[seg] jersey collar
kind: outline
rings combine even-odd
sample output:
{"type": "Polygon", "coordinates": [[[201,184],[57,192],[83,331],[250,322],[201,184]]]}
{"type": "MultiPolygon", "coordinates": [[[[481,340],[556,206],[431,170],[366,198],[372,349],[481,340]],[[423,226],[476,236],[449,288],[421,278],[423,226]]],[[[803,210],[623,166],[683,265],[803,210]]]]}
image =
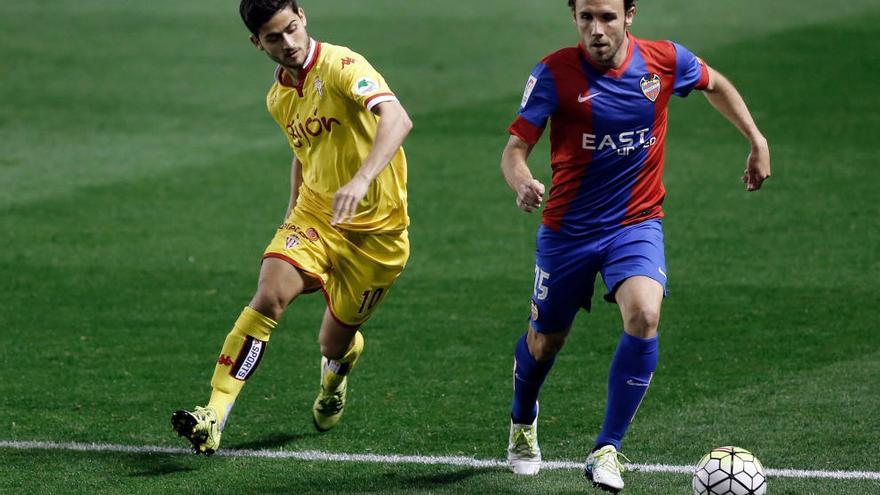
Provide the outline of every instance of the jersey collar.
{"type": "Polygon", "coordinates": [[[308,72],[314,64],[320,51],[320,43],[314,39],[310,37],[310,45],[308,54],[304,63],[303,69],[304,73],[308,72]]]}
{"type": "Polygon", "coordinates": [[[618,78],[624,74],[629,65],[633,55],[636,42],[636,39],[627,31],[627,36],[628,44],[626,57],[620,67],[608,69],[599,65],[592,60],[582,40],[578,45],[584,58],[589,64],[593,68],[604,75],[616,78],[618,78]]]}
{"type": "Polygon", "coordinates": [[[275,78],[278,83],[284,87],[296,89],[299,95],[302,96],[302,88],[307,75],[314,66],[321,52],[321,43],[310,37],[310,45],[309,50],[299,77],[299,83],[295,86],[291,84],[289,78],[285,73],[284,68],[280,65],[277,66],[275,73],[275,78]]]}

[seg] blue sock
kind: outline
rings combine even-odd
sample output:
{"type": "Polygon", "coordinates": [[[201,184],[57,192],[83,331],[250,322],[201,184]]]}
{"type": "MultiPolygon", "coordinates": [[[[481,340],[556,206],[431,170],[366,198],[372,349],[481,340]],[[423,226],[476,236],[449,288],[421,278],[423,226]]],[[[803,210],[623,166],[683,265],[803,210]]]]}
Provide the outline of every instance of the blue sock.
{"type": "Polygon", "coordinates": [[[527,344],[527,333],[519,339],[515,350],[514,395],[512,405],[511,418],[515,424],[531,424],[535,419],[538,413],[537,402],[540,389],[555,360],[555,357],[545,362],[539,362],[529,352],[527,344]]]}
{"type": "Polygon", "coordinates": [[[658,338],[644,339],[634,337],[624,332],[620,340],[611,364],[608,381],[608,395],[605,416],[601,432],[596,440],[596,447],[612,445],[619,451],[622,440],[645,394],[658,361],[658,338]]]}

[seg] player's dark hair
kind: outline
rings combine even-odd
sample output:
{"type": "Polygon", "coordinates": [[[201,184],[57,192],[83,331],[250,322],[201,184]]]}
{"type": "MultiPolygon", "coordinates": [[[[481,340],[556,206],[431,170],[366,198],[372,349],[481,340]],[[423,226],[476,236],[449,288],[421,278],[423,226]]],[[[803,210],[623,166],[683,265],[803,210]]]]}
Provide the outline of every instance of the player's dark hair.
{"type": "MultiPolygon", "coordinates": [[[[625,12],[630,10],[635,4],[637,0],[624,0],[625,12]]],[[[576,0],[568,0],[568,4],[572,11],[574,11],[575,7],[576,0]]]]}
{"type": "Polygon", "coordinates": [[[300,9],[296,0],[241,0],[240,5],[240,14],[243,21],[248,28],[255,36],[259,35],[260,28],[274,16],[279,11],[289,7],[296,13],[300,9]]]}

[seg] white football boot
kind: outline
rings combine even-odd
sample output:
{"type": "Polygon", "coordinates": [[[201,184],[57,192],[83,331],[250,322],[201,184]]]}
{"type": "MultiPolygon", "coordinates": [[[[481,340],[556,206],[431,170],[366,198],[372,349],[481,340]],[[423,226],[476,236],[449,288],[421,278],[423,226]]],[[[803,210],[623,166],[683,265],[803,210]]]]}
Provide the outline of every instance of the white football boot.
{"type": "Polygon", "coordinates": [[[584,475],[594,486],[606,491],[614,493],[620,492],[624,487],[624,483],[620,474],[624,471],[624,465],[620,462],[619,457],[626,458],[623,454],[619,453],[613,445],[607,445],[597,450],[590,453],[586,460],[584,471],[584,475]]]}
{"type": "Polygon", "coordinates": [[[507,459],[512,472],[519,475],[533,475],[537,474],[541,466],[541,452],[538,444],[537,435],[537,416],[531,425],[516,424],[511,421],[507,459]]]}

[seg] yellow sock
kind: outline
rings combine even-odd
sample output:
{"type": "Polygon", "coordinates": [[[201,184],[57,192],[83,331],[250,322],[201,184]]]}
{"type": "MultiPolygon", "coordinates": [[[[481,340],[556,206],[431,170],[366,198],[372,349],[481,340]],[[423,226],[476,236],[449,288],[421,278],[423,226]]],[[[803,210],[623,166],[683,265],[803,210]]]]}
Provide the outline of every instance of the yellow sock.
{"type": "Polygon", "coordinates": [[[354,367],[364,347],[364,339],[361,333],[357,331],[353,339],[352,345],[345,355],[341,358],[337,360],[328,360],[327,366],[323,367],[322,374],[322,387],[329,389],[335,389],[340,385],[345,377],[354,367]]]}
{"type": "Polygon", "coordinates": [[[226,338],[215,368],[211,382],[212,392],[208,407],[213,409],[216,414],[222,430],[231,409],[246,380],[251,376],[258,366],[263,355],[272,330],[277,325],[275,321],[246,306],[226,338]]]}

